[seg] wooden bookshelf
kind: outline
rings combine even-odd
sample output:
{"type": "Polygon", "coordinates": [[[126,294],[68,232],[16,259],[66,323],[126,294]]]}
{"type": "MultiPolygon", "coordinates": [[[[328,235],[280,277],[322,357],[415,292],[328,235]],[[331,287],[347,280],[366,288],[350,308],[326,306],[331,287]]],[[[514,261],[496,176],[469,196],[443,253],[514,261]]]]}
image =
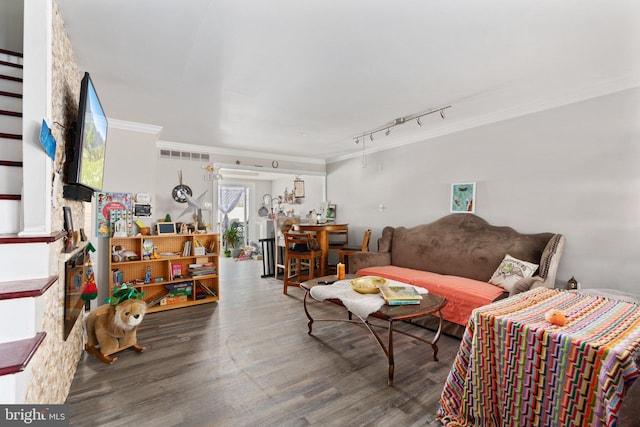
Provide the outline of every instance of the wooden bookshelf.
{"type": "Polygon", "coordinates": [[[122,283],[132,284],[138,291],[144,293],[144,300],[149,304],[148,313],[219,301],[219,235],[211,232],[206,234],[188,234],[154,235],[110,238],[110,296],[116,287],[120,287],[122,283]],[[169,285],[181,285],[185,287],[191,286],[191,293],[181,298],[185,301],[170,301],[169,285]],[[134,252],[138,259],[134,260],[127,258],[120,260],[113,256],[113,249],[117,245],[125,251],[134,252]],[[198,275],[189,270],[191,265],[200,265],[207,270],[206,274],[198,275]],[[158,257],[145,259],[145,247],[153,246],[158,257]],[[206,296],[199,295],[199,290],[204,290],[203,285],[211,292],[204,292],[206,296]],[[152,283],[144,283],[148,270],[152,283]],[[181,277],[177,277],[173,274],[178,268],[181,272],[181,277]],[[197,246],[205,253],[196,255],[197,246]],[[191,248],[185,255],[185,245],[191,248]],[[151,245],[145,245],[145,241],[151,241],[151,245]]]}

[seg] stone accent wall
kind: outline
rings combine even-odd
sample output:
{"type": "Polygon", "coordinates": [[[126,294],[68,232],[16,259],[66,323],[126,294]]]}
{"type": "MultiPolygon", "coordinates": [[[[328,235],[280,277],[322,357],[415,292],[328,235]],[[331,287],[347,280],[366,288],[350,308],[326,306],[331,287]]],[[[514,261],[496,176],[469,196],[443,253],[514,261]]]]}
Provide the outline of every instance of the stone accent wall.
{"type": "MultiPolygon", "coordinates": [[[[40,298],[45,306],[41,329],[47,333],[46,338],[29,365],[31,376],[25,399],[28,404],[60,404],[65,402],[79,361],[83,351],[83,338],[82,317],[78,320],[66,341],[63,337],[64,325],[64,307],[65,299],[64,262],[69,256],[63,253],[63,240],[50,245],[53,260],[57,258],[57,273],[60,279],[40,298]]],[[[57,2],[53,0],[52,37],[52,120],[61,124],[66,128],[70,128],[77,115],[80,85],[82,75],[79,71],[57,2]]],[[[71,207],[75,230],[84,227],[84,209],[91,205],[62,199],[62,182],[65,148],[72,143],[72,132],[49,122],[58,145],[53,170],[60,176],[51,178],[59,180],[52,198],[52,230],[63,230],[63,206],[71,207]]]]}

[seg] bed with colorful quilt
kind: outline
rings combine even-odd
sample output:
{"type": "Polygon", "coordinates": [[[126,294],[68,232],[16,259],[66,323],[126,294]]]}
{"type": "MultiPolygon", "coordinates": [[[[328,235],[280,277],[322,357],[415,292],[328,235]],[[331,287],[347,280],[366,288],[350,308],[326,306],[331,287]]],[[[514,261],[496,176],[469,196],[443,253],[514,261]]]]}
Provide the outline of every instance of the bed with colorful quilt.
{"type": "Polygon", "coordinates": [[[615,426],[623,400],[631,385],[640,375],[640,309],[638,304],[610,298],[557,289],[537,288],[474,310],[462,340],[460,348],[444,387],[437,416],[446,426],[518,426],[529,425],[552,426],[615,426]],[[567,322],[564,326],[555,325],[546,320],[546,314],[552,310],[559,310],[566,316],[567,322]]]}

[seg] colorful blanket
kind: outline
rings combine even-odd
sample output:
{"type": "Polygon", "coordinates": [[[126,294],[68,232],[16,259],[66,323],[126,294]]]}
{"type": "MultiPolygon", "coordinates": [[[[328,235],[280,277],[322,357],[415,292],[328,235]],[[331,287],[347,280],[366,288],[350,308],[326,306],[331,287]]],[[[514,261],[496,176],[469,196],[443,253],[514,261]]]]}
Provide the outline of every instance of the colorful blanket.
{"type": "Polygon", "coordinates": [[[442,393],[438,417],[447,426],[519,426],[528,425],[551,426],[615,426],[625,392],[640,375],[640,308],[637,304],[570,291],[540,288],[474,310],[442,393]],[[559,309],[567,315],[568,323],[564,326],[555,326],[545,320],[545,314],[551,309],[559,309]]]}

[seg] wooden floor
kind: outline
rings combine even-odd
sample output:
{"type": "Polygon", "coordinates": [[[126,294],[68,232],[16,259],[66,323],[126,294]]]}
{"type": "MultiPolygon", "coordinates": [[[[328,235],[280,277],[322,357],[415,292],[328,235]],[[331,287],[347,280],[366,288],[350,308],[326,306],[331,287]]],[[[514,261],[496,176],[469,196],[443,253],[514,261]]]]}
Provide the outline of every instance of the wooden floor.
{"type": "MultiPolygon", "coordinates": [[[[378,345],[364,328],[351,324],[331,322],[316,322],[313,335],[307,334],[307,322],[302,305],[303,291],[290,287],[288,296],[282,295],[282,282],[274,279],[261,279],[262,265],[260,261],[235,261],[221,258],[221,302],[146,315],[138,331],[138,342],[148,348],[145,353],[124,350],[113,365],[107,365],[87,353],[82,356],[66,403],[70,405],[70,425],[75,426],[302,426],[312,425],[333,426],[440,426],[434,417],[442,388],[460,343],[459,339],[443,336],[439,342],[439,362],[434,361],[430,346],[402,335],[395,335],[396,368],[393,386],[387,386],[387,361],[378,345]]],[[[315,314],[343,316],[343,309],[329,303],[313,302],[310,308],[315,314]]],[[[414,325],[401,325],[415,330],[414,325]]]]}

